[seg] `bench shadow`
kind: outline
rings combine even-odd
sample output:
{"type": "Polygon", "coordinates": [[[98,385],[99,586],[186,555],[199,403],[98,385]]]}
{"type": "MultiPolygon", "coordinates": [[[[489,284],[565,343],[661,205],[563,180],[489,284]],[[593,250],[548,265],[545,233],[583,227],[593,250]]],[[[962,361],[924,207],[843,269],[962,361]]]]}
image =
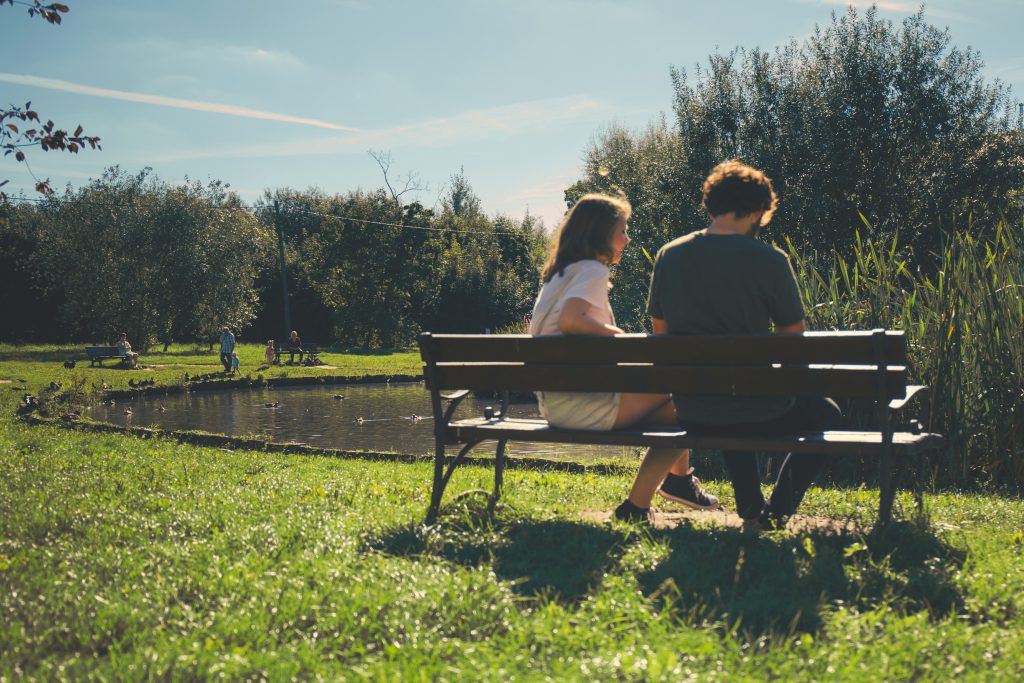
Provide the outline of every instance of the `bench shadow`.
{"type": "Polygon", "coordinates": [[[943,542],[927,529],[912,523],[894,523],[884,531],[861,535],[849,532],[817,531],[749,536],[737,529],[684,525],[669,529],[648,531],[562,519],[539,520],[501,512],[497,516],[464,508],[456,514],[445,514],[432,526],[412,523],[388,530],[366,542],[369,549],[397,556],[431,556],[466,567],[489,566],[499,579],[509,582],[514,592],[526,598],[548,599],[571,605],[598,591],[605,575],[630,571],[628,553],[646,536],[661,548],[661,561],[634,576],[651,609],[669,610],[680,622],[694,626],[722,622],[753,638],[765,635],[819,632],[830,609],[842,604],[868,610],[885,605],[905,614],[927,612],[931,618],[940,618],[961,609],[964,600],[954,579],[967,554],[943,542]]]}

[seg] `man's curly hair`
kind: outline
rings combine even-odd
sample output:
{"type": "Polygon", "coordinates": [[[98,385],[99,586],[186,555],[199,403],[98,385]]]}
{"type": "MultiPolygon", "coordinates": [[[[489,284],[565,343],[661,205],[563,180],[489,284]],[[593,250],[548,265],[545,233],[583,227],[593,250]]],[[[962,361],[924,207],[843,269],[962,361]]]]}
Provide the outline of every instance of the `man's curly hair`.
{"type": "Polygon", "coordinates": [[[764,226],[768,224],[777,206],[778,201],[771,181],[763,172],[735,159],[718,164],[707,177],[703,185],[703,198],[702,203],[712,217],[732,213],[741,218],[757,211],[765,211],[759,225],[764,226]]]}

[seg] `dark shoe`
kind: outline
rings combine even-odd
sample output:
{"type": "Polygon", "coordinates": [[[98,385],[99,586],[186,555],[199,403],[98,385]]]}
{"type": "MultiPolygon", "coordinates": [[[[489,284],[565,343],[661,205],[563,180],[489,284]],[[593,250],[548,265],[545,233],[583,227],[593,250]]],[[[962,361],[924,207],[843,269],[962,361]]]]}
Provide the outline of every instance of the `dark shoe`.
{"type": "Polygon", "coordinates": [[[669,473],[657,492],[668,500],[673,501],[694,509],[710,510],[721,508],[720,500],[713,495],[706,492],[702,487],[698,478],[691,474],[682,476],[669,473]]]}
{"type": "Polygon", "coordinates": [[[788,521],[784,518],[771,515],[766,509],[755,518],[743,519],[742,528],[745,533],[759,534],[765,532],[785,529],[788,521]]]}
{"type": "Polygon", "coordinates": [[[616,508],[613,514],[614,519],[632,524],[641,524],[647,526],[652,526],[652,517],[650,508],[639,508],[633,504],[627,499],[616,508]]]}

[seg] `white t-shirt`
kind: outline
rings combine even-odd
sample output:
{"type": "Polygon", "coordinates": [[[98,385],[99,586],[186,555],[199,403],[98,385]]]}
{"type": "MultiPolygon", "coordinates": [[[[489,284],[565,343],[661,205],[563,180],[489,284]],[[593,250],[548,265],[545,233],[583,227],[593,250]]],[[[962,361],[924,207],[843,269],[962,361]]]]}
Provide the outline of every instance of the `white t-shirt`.
{"type": "Polygon", "coordinates": [[[615,320],[609,301],[608,292],[610,272],[608,266],[596,260],[581,260],[568,265],[561,275],[555,275],[549,282],[544,284],[534,306],[529,333],[534,336],[562,334],[559,329],[558,320],[565,302],[571,298],[579,298],[586,301],[594,307],[593,316],[601,323],[615,325],[615,320]]]}
{"type": "MultiPolygon", "coordinates": [[[[593,306],[592,316],[599,322],[614,325],[614,316],[609,302],[608,291],[610,271],[607,265],[595,260],[581,260],[568,265],[561,275],[556,275],[543,286],[534,307],[529,333],[534,336],[549,335],[561,335],[558,320],[565,302],[572,298],[583,299],[593,306]]],[[[618,413],[620,393],[537,392],[540,412],[555,427],[607,431],[612,429],[618,413]]]]}

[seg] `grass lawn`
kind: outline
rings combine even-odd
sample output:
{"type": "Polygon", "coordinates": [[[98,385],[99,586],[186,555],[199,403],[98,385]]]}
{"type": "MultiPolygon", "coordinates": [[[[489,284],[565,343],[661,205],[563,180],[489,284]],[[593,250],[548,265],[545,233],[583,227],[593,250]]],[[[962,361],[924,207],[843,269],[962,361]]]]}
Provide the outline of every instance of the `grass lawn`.
{"type": "MultiPolygon", "coordinates": [[[[75,377],[120,388],[133,376],[177,383],[186,366],[198,373],[215,371],[217,354],[184,346],[142,356],[144,364],[166,366],[152,371],[62,368],[72,348],[0,346],[0,397],[0,679],[159,679],[582,680],[1021,680],[1024,670],[1024,502],[996,495],[936,493],[926,497],[928,521],[896,523],[883,534],[869,533],[878,494],[869,488],[812,488],[802,511],[858,521],[864,533],[775,532],[755,538],[715,526],[691,525],[651,532],[585,521],[584,511],[613,508],[626,490],[630,475],[510,470],[502,503],[492,517],[476,497],[454,500],[460,490],[489,487],[489,471],[464,467],[454,476],[444,513],[433,527],[421,524],[429,495],[430,466],[209,449],[170,442],[26,426],[12,418],[20,394],[75,377]]],[[[415,352],[376,355],[324,354],[333,374],[414,374],[420,370],[415,352]]],[[[242,369],[255,366],[259,347],[242,346],[242,369]]],[[[732,504],[727,481],[707,484],[732,504]]],[[[911,509],[909,497],[900,495],[897,507],[911,509]]],[[[285,367],[293,375],[323,371],[285,367]]]]}

